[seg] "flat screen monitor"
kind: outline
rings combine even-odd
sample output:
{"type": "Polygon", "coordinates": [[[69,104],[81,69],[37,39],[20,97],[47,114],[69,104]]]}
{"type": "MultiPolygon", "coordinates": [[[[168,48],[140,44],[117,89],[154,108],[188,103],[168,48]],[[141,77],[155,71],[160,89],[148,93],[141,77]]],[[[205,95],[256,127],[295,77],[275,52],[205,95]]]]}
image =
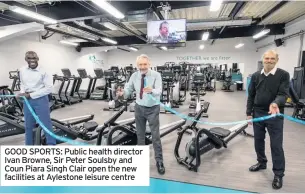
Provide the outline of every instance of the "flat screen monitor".
{"type": "Polygon", "coordinates": [[[185,43],[186,41],[186,33],[187,35],[186,26],[186,19],[179,19],[177,20],[171,20],[153,21],[149,21],[147,24],[147,29],[148,43],[153,44],[170,44],[185,43]]]}

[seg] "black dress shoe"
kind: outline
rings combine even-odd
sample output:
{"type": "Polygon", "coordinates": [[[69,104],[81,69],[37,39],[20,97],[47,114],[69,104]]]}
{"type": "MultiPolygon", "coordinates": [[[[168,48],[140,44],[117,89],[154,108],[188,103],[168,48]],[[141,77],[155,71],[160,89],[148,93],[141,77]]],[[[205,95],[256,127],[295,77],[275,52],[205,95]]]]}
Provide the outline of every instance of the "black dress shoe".
{"type": "Polygon", "coordinates": [[[261,170],[266,169],[266,164],[258,163],[254,165],[249,168],[249,171],[253,172],[261,170]]]}
{"type": "Polygon", "coordinates": [[[163,163],[161,162],[157,162],[157,164],[156,164],[159,174],[163,174],[162,175],[165,173],[165,169],[163,163]]]}
{"type": "Polygon", "coordinates": [[[273,189],[278,189],[282,188],[283,183],[282,178],[283,177],[275,176],[273,181],[272,184],[273,189]]]}

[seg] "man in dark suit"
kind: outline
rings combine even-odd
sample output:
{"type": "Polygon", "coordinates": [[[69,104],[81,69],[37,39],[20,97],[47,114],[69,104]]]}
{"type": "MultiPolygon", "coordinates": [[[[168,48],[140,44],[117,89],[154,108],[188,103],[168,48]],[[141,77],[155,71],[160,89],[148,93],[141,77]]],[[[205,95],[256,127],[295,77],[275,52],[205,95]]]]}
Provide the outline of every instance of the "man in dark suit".
{"type": "MultiPolygon", "coordinates": [[[[278,55],[275,51],[271,50],[263,54],[263,59],[264,69],[253,74],[249,86],[249,93],[247,103],[247,119],[262,117],[271,114],[284,113],[284,107],[289,94],[289,85],[290,77],[288,72],[276,66],[279,59],[278,55]]],[[[270,137],[272,158],[274,177],[272,184],[273,189],[280,189],[283,183],[282,179],[284,175],[285,167],[285,159],[283,147],[283,117],[277,116],[267,120],[253,123],[255,148],[258,163],[250,167],[251,172],[262,170],[267,168],[267,158],[265,154],[265,134],[267,129],[270,137]]]]}

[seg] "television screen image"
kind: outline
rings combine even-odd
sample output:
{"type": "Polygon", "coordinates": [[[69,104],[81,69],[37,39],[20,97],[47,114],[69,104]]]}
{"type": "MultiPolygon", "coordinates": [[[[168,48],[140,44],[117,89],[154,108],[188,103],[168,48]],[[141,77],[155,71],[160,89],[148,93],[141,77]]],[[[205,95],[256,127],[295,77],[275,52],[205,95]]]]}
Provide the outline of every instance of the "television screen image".
{"type": "Polygon", "coordinates": [[[186,41],[186,20],[184,19],[181,19],[177,20],[171,20],[153,21],[149,21],[147,24],[147,29],[148,43],[155,44],[164,44],[181,43],[185,43],[186,41]]]}

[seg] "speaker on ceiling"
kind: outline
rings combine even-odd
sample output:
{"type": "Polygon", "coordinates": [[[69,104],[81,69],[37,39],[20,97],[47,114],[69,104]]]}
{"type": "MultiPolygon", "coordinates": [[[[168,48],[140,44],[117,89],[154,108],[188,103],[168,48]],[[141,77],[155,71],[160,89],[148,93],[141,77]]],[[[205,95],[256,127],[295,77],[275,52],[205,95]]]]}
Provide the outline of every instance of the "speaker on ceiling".
{"type": "Polygon", "coordinates": [[[81,48],[82,47],[78,46],[75,48],[77,52],[81,52],[81,48]]]}
{"type": "Polygon", "coordinates": [[[283,44],[282,39],[278,39],[274,40],[274,41],[277,47],[279,47],[283,44]]]}

